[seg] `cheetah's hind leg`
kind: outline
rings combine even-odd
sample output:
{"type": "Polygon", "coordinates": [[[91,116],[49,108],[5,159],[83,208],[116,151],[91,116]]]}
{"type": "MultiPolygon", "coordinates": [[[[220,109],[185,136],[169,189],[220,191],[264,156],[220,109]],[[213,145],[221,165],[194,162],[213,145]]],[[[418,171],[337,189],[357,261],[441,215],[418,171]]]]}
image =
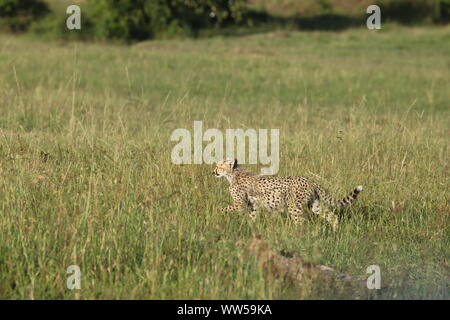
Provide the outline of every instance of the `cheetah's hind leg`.
{"type": "Polygon", "coordinates": [[[303,216],[303,211],[301,207],[296,205],[293,203],[288,205],[288,211],[290,215],[293,220],[294,224],[296,225],[300,224],[301,225],[303,224],[305,220],[303,216]]]}
{"type": "Polygon", "coordinates": [[[316,198],[310,202],[310,208],[313,213],[324,219],[329,223],[330,223],[334,231],[336,231],[338,224],[338,219],[337,215],[333,213],[333,212],[326,208],[321,207],[319,198],[316,198]]]}

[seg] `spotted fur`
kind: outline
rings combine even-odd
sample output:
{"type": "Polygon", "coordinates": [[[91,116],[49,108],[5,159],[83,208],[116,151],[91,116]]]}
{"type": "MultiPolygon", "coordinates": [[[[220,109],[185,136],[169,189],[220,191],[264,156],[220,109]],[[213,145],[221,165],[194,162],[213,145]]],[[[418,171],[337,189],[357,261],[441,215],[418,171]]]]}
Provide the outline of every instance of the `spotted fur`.
{"type": "Polygon", "coordinates": [[[224,208],[225,212],[237,211],[250,207],[250,216],[252,220],[256,220],[256,212],[259,207],[270,211],[282,209],[287,207],[289,213],[295,224],[304,222],[302,206],[306,205],[310,208],[312,212],[320,216],[330,222],[334,228],[337,226],[337,217],[332,211],[322,210],[321,202],[324,202],[333,207],[344,207],[352,204],[362,190],[361,186],[357,187],[345,197],[342,199],[336,199],[332,197],[317,184],[309,179],[304,177],[291,176],[287,177],[279,177],[260,175],[255,175],[239,166],[236,159],[227,159],[217,163],[213,173],[217,177],[226,177],[230,184],[229,190],[234,203],[224,208]]]}

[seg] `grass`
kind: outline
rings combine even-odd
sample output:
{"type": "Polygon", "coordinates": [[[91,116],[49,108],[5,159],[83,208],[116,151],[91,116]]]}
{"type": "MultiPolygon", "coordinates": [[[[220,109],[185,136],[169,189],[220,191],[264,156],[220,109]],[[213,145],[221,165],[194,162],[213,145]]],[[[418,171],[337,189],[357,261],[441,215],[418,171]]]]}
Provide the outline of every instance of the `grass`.
{"type": "Polygon", "coordinates": [[[42,42],[24,37],[0,36],[0,298],[7,299],[322,299],[408,299],[449,298],[449,112],[450,28],[405,28],[388,26],[380,32],[354,28],[340,33],[318,32],[277,32],[239,37],[218,37],[209,39],[152,41],[128,46],[88,43],[42,42]],[[366,187],[355,205],[343,214],[338,232],[333,232],[327,224],[310,216],[304,228],[295,227],[285,214],[273,215],[262,212],[254,225],[244,213],[222,215],[221,208],[230,203],[226,181],[214,178],[209,165],[172,165],[170,132],[177,128],[192,128],[194,120],[204,120],[204,128],[280,128],[280,175],[302,175],[312,177],[336,196],[343,196],[359,183],[366,187]],[[355,276],[364,276],[368,265],[380,265],[384,290],[347,291],[317,283],[298,288],[280,280],[267,280],[246,248],[249,239],[260,233],[273,250],[300,254],[312,262],[323,263],[355,276]],[[66,289],[67,267],[75,264],[81,266],[81,290],[66,289]]]}

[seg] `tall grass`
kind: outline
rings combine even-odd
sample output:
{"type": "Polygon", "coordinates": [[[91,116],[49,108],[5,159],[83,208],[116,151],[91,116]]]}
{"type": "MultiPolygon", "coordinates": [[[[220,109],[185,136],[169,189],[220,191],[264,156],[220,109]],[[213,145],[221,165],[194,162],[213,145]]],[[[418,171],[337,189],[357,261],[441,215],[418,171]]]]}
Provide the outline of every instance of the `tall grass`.
{"type": "Polygon", "coordinates": [[[129,47],[103,44],[47,43],[0,35],[0,297],[28,299],[87,299],[128,298],[149,299],[196,298],[306,299],[311,298],[448,298],[449,242],[449,65],[450,38],[448,28],[388,28],[384,31],[350,30],[340,33],[314,33],[282,32],[234,38],[145,42],[129,47]],[[172,165],[170,133],[177,128],[192,128],[193,120],[203,120],[205,128],[280,128],[280,175],[302,175],[311,177],[337,196],[343,196],[359,183],[366,187],[354,207],[342,213],[339,231],[333,232],[327,224],[310,215],[307,225],[296,228],[285,214],[277,215],[261,212],[253,225],[245,213],[223,215],[220,209],[230,202],[226,181],[214,179],[210,165],[172,165]],[[364,276],[368,265],[380,265],[384,290],[355,292],[325,287],[318,283],[300,288],[265,278],[254,258],[245,250],[248,240],[259,233],[273,250],[297,253],[314,262],[325,264],[355,276],[364,276]],[[81,266],[81,290],[66,289],[66,268],[73,264],[81,266]]]}

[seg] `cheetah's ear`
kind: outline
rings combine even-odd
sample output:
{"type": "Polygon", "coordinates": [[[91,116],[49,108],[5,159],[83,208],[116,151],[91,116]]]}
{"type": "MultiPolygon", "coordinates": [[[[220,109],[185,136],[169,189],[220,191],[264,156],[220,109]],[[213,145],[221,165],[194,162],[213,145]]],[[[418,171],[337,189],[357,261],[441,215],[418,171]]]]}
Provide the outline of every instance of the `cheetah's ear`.
{"type": "Polygon", "coordinates": [[[231,168],[232,167],[234,169],[236,169],[238,166],[238,162],[236,158],[232,160],[231,168]]]}
{"type": "Polygon", "coordinates": [[[233,158],[227,158],[223,163],[227,165],[230,169],[234,169],[238,167],[238,164],[237,159],[233,158]]]}

